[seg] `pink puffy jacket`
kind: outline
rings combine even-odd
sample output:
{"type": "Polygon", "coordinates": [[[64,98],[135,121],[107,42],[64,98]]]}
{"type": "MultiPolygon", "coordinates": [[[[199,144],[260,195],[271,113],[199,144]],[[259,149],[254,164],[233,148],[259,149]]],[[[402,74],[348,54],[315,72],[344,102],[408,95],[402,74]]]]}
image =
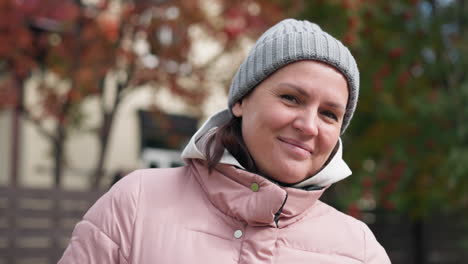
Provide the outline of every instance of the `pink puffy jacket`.
{"type": "Polygon", "coordinates": [[[254,264],[258,263],[293,264],[305,263],[328,264],[332,263],[347,264],[365,263],[370,264],[385,264],[390,263],[386,253],[365,224],[338,211],[318,200],[324,190],[312,191],[281,187],[260,176],[229,165],[221,165],[210,175],[201,160],[189,160],[188,165],[180,168],[139,170],[121,180],[90,209],[74,230],[70,243],[59,263],[64,264],[78,263],[165,264],[184,264],[237,263],[254,264]]]}

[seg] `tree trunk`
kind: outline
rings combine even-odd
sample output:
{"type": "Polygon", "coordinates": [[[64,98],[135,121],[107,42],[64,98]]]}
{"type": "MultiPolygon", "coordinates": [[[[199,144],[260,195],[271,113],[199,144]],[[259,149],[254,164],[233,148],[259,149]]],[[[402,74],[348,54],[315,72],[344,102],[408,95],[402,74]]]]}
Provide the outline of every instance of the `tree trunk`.
{"type": "Polygon", "coordinates": [[[23,83],[24,83],[22,79],[17,77],[15,80],[15,87],[18,92],[17,96],[18,96],[16,105],[13,111],[12,124],[11,156],[10,179],[10,185],[14,187],[18,186],[19,171],[20,163],[20,150],[21,146],[20,141],[22,130],[21,122],[21,118],[23,110],[23,89],[24,91],[23,83]]]}
{"type": "Polygon", "coordinates": [[[99,154],[97,163],[92,175],[91,182],[92,180],[91,189],[94,190],[98,190],[105,172],[104,167],[105,162],[108,150],[109,140],[110,140],[111,130],[113,123],[115,114],[115,110],[108,113],[104,113],[103,118],[103,125],[99,134],[100,146],[99,154]]]}
{"type": "Polygon", "coordinates": [[[54,141],[54,167],[53,171],[54,179],[54,184],[57,189],[60,189],[62,182],[62,178],[64,166],[65,144],[66,134],[64,125],[59,123],[57,126],[56,135],[57,136],[54,141]]]}

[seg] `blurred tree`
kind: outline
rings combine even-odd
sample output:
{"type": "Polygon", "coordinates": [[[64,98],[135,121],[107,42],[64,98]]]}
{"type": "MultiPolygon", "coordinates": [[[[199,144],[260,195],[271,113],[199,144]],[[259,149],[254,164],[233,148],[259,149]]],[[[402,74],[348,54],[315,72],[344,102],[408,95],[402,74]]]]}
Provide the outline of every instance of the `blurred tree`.
{"type": "Polygon", "coordinates": [[[422,222],[425,217],[448,210],[466,209],[468,205],[468,126],[468,80],[466,70],[468,62],[468,8],[465,0],[404,0],[388,1],[366,0],[308,1],[300,17],[316,22],[348,45],[357,59],[361,74],[360,100],[352,124],[344,136],[346,159],[354,171],[353,177],[335,186],[336,198],[341,206],[357,217],[361,211],[380,209],[408,214],[412,217],[416,250],[414,263],[425,263],[423,253],[422,222]]]}
{"type": "Polygon", "coordinates": [[[345,140],[348,147],[344,154],[357,174],[349,180],[354,184],[349,188],[350,181],[338,186],[341,205],[349,205],[351,200],[368,199],[376,201],[379,206],[391,210],[410,211],[414,217],[423,217],[433,209],[464,207],[468,205],[468,195],[465,191],[468,185],[468,161],[468,136],[467,121],[468,80],[464,70],[468,62],[467,7],[464,1],[422,1],[414,0],[382,1],[330,0],[330,1],[308,1],[301,17],[317,22],[348,45],[357,59],[361,72],[360,100],[355,119],[345,135],[345,140]]]}
{"type": "Polygon", "coordinates": [[[277,1],[255,1],[251,0],[235,1],[216,0],[204,1],[178,0],[135,0],[24,0],[20,1],[3,0],[0,5],[0,107],[16,107],[23,117],[32,122],[45,138],[49,140],[53,149],[54,165],[53,177],[56,186],[60,187],[65,161],[65,143],[72,129],[82,128],[86,120],[82,107],[83,103],[96,97],[100,105],[100,122],[95,130],[99,139],[100,149],[90,184],[91,188],[98,188],[105,171],[104,166],[114,119],[123,99],[138,86],[149,85],[155,89],[168,89],[173,94],[185,100],[196,112],[207,94],[205,81],[210,73],[209,69],[223,54],[242,47],[241,39],[255,36],[284,16],[288,10],[298,9],[300,1],[288,1],[288,5],[277,1]],[[203,37],[212,38],[220,47],[209,60],[199,64],[191,55],[200,36],[194,36],[195,27],[204,32],[203,37]],[[37,101],[24,103],[22,94],[31,91],[25,91],[28,79],[38,83],[37,101]]]}

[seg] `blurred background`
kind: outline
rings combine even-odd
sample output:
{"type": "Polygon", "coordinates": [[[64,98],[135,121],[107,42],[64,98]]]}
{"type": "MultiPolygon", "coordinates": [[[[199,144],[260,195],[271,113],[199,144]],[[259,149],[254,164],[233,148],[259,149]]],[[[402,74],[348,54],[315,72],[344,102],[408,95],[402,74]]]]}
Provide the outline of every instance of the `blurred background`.
{"type": "Polygon", "coordinates": [[[0,263],[57,263],[75,225],[93,202],[119,179],[134,169],[149,167],[175,167],[183,164],[179,157],[180,151],[199,125],[211,114],[224,108],[231,78],[257,37],[266,29],[287,16],[313,21],[347,45],[355,56],[361,71],[360,101],[354,119],[343,138],[345,159],[353,170],[354,175],[330,188],[324,199],[336,207],[366,222],[386,249],[394,264],[468,263],[468,52],[468,3],[464,0],[236,0],[0,0],[0,263]]]}

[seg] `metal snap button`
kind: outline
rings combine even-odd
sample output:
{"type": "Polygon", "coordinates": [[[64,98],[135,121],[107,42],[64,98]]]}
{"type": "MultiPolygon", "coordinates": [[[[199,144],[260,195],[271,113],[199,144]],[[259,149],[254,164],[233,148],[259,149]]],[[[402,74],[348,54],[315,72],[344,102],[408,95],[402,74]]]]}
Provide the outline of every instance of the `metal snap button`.
{"type": "Polygon", "coordinates": [[[243,233],[242,230],[235,230],[234,235],[234,237],[238,239],[242,237],[243,233]]]}
{"type": "Polygon", "coordinates": [[[258,192],[259,190],[259,185],[256,183],[252,183],[250,187],[253,192],[258,192]]]}

